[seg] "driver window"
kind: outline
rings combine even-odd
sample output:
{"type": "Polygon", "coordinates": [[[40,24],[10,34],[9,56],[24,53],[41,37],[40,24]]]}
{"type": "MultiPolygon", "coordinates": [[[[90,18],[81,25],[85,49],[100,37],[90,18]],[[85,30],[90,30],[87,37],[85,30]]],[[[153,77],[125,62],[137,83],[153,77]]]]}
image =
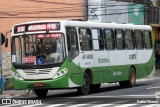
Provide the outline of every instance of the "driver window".
{"type": "Polygon", "coordinates": [[[71,60],[78,55],[79,51],[78,45],[77,32],[76,28],[72,27],[68,27],[66,28],[67,38],[68,52],[69,59],[71,60]]]}

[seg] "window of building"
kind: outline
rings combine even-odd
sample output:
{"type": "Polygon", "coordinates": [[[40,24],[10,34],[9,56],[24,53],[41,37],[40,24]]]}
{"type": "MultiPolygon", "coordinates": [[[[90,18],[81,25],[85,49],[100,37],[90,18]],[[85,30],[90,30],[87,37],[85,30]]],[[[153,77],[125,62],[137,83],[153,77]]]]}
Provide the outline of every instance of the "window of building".
{"type": "Polygon", "coordinates": [[[106,49],[111,50],[115,49],[115,43],[113,30],[109,29],[105,29],[104,32],[105,41],[105,45],[106,49]]]}
{"type": "Polygon", "coordinates": [[[125,45],[126,49],[134,49],[135,48],[134,44],[133,31],[129,30],[125,30],[124,33],[125,41],[125,45]]]}
{"type": "Polygon", "coordinates": [[[89,28],[80,28],[79,30],[79,34],[80,44],[81,50],[92,50],[92,39],[91,32],[89,28]]]}
{"type": "Polygon", "coordinates": [[[144,47],[143,42],[143,38],[142,31],[136,30],[135,29],[134,35],[135,33],[136,46],[137,49],[143,49],[144,47]]]}

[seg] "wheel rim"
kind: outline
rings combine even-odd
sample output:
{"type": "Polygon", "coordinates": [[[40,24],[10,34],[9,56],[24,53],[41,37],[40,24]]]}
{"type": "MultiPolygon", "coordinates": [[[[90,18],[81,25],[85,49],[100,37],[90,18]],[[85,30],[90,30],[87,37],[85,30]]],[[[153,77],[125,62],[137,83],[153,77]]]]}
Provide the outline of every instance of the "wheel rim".
{"type": "Polygon", "coordinates": [[[83,88],[86,90],[88,90],[89,86],[89,81],[85,76],[83,83],[83,88]]]}

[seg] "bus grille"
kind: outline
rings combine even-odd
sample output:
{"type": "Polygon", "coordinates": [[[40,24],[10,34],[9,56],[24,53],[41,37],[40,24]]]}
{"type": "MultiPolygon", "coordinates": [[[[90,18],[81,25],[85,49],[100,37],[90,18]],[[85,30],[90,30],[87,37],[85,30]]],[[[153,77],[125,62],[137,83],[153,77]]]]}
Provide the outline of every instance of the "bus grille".
{"type": "Polygon", "coordinates": [[[35,69],[23,70],[26,75],[31,75],[44,74],[49,74],[52,70],[52,68],[47,68],[49,69],[35,69]]]}

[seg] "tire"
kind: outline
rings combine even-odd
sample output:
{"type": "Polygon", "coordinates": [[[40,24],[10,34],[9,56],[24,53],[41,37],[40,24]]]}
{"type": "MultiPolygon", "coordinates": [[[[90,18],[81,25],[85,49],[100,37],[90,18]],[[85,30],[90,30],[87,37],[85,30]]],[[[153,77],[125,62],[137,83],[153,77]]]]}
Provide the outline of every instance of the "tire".
{"type": "Polygon", "coordinates": [[[39,97],[42,98],[42,97],[46,97],[46,96],[48,92],[48,90],[46,89],[34,89],[35,94],[39,97]]]}
{"type": "Polygon", "coordinates": [[[134,87],[136,83],[136,75],[135,70],[132,66],[130,69],[129,76],[129,78],[127,82],[126,82],[128,87],[134,87]]]}
{"type": "Polygon", "coordinates": [[[82,86],[77,88],[77,92],[82,95],[87,95],[90,91],[90,78],[88,74],[86,73],[84,73],[83,82],[82,86]]]}
{"type": "Polygon", "coordinates": [[[130,87],[134,87],[136,83],[136,75],[135,70],[132,66],[129,71],[129,73],[128,80],[124,81],[120,81],[119,83],[122,88],[130,87]]]}

